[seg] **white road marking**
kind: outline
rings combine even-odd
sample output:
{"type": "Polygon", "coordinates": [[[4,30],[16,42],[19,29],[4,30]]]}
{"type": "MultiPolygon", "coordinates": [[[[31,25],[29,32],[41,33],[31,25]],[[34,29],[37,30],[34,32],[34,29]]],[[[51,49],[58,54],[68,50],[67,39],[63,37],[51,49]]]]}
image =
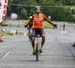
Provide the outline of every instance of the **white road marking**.
{"type": "Polygon", "coordinates": [[[7,52],[2,58],[4,59],[5,58],[11,53],[9,52],[7,52]]]}
{"type": "Polygon", "coordinates": [[[61,33],[68,33],[68,31],[61,31],[61,33]]]}

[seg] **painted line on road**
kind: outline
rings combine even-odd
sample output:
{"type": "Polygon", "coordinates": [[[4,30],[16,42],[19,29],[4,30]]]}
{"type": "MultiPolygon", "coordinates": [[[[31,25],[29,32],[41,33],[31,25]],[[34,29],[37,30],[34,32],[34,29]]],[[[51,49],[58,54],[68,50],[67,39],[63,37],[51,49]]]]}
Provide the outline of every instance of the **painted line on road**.
{"type": "Polygon", "coordinates": [[[7,52],[2,58],[4,59],[5,58],[11,53],[9,52],[7,52]]]}

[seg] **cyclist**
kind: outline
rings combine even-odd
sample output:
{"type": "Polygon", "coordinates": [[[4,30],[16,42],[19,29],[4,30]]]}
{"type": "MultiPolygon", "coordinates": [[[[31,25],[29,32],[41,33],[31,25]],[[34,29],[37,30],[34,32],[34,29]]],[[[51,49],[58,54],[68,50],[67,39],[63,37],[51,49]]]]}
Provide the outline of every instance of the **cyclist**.
{"type": "Polygon", "coordinates": [[[35,38],[38,33],[42,39],[41,42],[41,47],[39,51],[40,51],[41,54],[42,52],[42,48],[45,42],[45,34],[44,30],[43,21],[45,20],[49,23],[53,25],[55,27],[57,27],[57,25],[53,23],[48,19],[47,18],[42,12],[41,14],[41,10],[40,6],[36,6],[35,8],[35,12],[32,16],[32,20],[31,18],[30,21],[24,26],[27,27],[32,21],[33,26],[32,27],[32,43],[33,51],[33,55],[37,54],[36,53],[35,48],[35,38]]]}

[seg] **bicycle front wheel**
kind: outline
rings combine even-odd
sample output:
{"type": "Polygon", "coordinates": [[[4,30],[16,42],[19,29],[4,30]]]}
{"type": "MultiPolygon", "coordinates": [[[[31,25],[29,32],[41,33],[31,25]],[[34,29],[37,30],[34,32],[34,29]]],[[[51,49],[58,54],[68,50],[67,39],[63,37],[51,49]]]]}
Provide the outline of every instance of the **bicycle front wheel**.
{"type": "Polygon", "coordinates": [[[36,45],[36,61],[40,60],[39,59],[39,53],[38,46],[38,42],[36,45]]]}

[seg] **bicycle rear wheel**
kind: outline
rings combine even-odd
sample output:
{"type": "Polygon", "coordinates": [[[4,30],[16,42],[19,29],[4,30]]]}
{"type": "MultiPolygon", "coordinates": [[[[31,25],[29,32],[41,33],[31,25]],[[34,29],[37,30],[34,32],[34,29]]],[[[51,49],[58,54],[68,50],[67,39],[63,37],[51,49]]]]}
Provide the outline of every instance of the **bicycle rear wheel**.
{"type": "Polygon", "coordinates": [[[36,45],[36,61],[40,60],[39,59],[39,53],[38,46],[38,42],[36,45]]]}
{"type": "Polygon", "coordinates": [[[32,38],[32,34],[29,30],[28,37],[31,42],[32,38]]]}

